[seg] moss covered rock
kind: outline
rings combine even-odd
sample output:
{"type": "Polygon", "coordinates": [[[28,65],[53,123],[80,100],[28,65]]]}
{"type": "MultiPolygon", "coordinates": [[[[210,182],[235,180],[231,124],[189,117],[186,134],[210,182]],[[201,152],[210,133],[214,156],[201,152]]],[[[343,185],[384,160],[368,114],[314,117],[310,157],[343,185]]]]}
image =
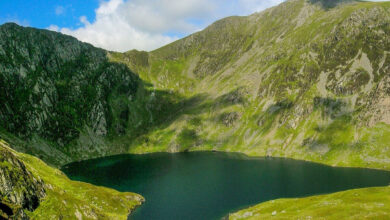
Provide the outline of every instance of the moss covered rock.
{"type": "Polygon", "coordinates": [[[23,162],[19,160],[16,156],[4,143],[0,143],[0,208],[3,214],[9,217],[24,216],[23,210],[33,211],[40,205],[40,201],[46,196],[44,182],[39,177],[35,176],[29,171],[27,169],[23,162]]]}

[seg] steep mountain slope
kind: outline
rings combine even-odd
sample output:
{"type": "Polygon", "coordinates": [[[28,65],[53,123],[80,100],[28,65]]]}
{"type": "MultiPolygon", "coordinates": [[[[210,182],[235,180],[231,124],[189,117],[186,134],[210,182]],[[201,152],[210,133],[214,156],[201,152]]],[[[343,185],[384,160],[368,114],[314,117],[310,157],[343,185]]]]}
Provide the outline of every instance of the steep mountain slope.
{"type": "MultiPolygon", "coordinates": [[[[71,161],[73,152],[67,152],[63,149],[78,137],[83,129],[96,135],[106,135],[112,130],[117,133],[122,128],[112,120],[114,112],[110,112],[109,98],[113,95],[117,96],[124,95],[131,96],[135,94],[139,85],[138,78],[125,67],[109,63],[106,58],[106,52],[87,44],[79,43],[76,39],[53,32],[20,27],[14,24],[4,24],[0,29],[1,44],[0,49],[1,56],[0,61],[0,94],[0,119],[2,127],[11,133],[17,135],[23,139],[35,138],[38,143],[40,138],[56,143],[62,148],[45,147],[41,144],[33,145],[30,153],[40,155],[49,161],[54,158],[63,163],[71,161]]],[[[91,154],[99,150],[95,143],[93,148],[89,149],[91,154]]]]}
{"type": "Polygon", "coordinates": [[[25,28],[10,23],[0,26],[0,130],[1,136],[13,144],[17,150],[35,155],[52,164],[57,165],[64,164],[75,160],[123,152],[127,151],[119,146],[112,147],[109,140],[127,133],[132,137],[144,132],[149,126],[149,112],[145,113],[146,104],[160,105],[159,110],[149,109],[150,114],[169,108],[173,105],[174,98],[164,99],[165,94],[155,93],[156,101],[148,100],[150,93],[139,77],[122,64],[113,63],[108,60],[106,51],[78,41],[74,38],[50,31],[25,28]]]}
{"type": "Polygon", "coordinates": [[[137,142],[129,142],[129,152],[204,150],[239,151],[252,155],[290,157],[343,166],[358,166],[390,169],[390,153],[388,144],[390,135],[389,97],[390,7],[390,2],[320,1],[290,0],[278,6],[247,17],[232,17],[221,20],[200,32],[149,53],[133,51],[124,54],[110,53],[110,60],[126,64],[144,80],[151,83],[158,89],[180,94],[188,100],[187,108],[173,113],[177,118],[139,138],[137,142]]]}
{"type": "Polygon", "coordinates": [[[28,171],[23,162],[20,161],[15,154],[5,147],[3,142],[0,142],[0,216],[6,219],[11,217],[24,219],[28,216],[24,213],[23,209],[30,211],[34,211],[39,205],[41,199],[46,195],[43,181],[40,179],[33,176],[31,172],[28,171]]]}
{"type": "Polygon", "coordinates": [[[89,184],[71,181],[60,171],[49,166],[40,160],[32,156],[19,153],[12,150],[6,142],[0,139],[0,219],[75,219],[127,219],[128,214],[143,202],[144,199],[139,195],[132,193],[120,193],[116,191],[102,187],[93,186],[89,184]]]}

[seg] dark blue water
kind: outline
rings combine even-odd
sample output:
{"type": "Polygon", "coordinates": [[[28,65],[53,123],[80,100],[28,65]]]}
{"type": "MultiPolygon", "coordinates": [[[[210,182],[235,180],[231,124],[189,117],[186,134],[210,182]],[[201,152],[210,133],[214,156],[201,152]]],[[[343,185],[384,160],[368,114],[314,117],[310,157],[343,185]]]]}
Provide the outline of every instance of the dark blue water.
{"type": "Polygon", "coordinates": [[[228,153],[197,152],[172,154],[162,153],[143,155],[122,155],[79,162],[67,165],[62,170],[72,179],[113,188],[120,191],[129,191],[139,193],[145,197],[146,203],[130,216],[131,219],[165,219],[169,220],[178,219],[218,219],[238,209],[269,200],[290,197],[300,197],[318,194],[329,193],[356,188],[378,186],[387,186],[390,182],[390,172],[375,170],[351,168],[338,168],[312,163],[287,159],[263,158],[249,158],[240,154],[228,153]]]}

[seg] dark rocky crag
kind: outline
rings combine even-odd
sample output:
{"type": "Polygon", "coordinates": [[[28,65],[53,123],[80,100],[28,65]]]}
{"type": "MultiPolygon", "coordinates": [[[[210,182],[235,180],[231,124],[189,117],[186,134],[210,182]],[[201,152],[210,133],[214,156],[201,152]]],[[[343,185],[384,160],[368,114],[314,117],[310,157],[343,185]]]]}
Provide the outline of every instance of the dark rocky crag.
{"type": "Polygon", "coordinates": [[[0,218],[11,219],[28,219],[27,215],[24,212],[24,210],[33,211],[39,206],[40,200],[44,198],[46,194],[45,191],[45,186],[43,182],[40,178],[35,176],[27,170],[25,164],[16,157],[9,148],[2,144],[0,147],[0,218]]]}
{"type": "MultiPolygon", "coordinates": [[[[91,133],[97,136],[106,136],[110,134],[121,134],[125,129],[126,124],[115,120],[118,115],[126,119],[130,107],[124,104],[115,108],[109,103],[120,97],[124,97],[130,100],[134,99],[140,85],[140,79],[123,65],[109,62],[106,56],[106,51],[94,47],[88,44],[79,42],[75,38],[49,31],[21,27],[12,23],[0,26],[0,126],[8,132],[13,134],[24,140],[41,139],[53,145],[44,144],[24,150],[55,164],[71,161],[74,156],[66,148],[73,141],[80,137],[80,132],[91,133]]],[[[97,140],[89,145],[86,143],[77,150],[87,151],[91,155],[99,151],[98,144],[97,140]]]]}

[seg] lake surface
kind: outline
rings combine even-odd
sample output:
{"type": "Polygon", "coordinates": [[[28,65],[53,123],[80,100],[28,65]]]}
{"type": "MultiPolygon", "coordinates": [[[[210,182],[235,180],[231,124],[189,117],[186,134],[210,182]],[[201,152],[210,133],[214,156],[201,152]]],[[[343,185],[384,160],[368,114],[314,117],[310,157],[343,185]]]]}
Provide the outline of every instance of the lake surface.
{"type": "Polygon", "coordinates": [[[121,191],[129,191],[138,193],[145,197],[146,201],[129,219],[161,219],[165,220],[182,219],[188,220],[193,219],[219,219],[236,210],[262,202],[279,198],[298,197],[334,192],[356,188],[376,186],[387,186],[390,182],[390,172],[375,170],[351,168],[337,168],[306,162],[287,159],[267,158],[249,158],[241,154],[229,153],[197,152],[193,153],[181,153],[175,154],[161,153],[142,155],[122,155],[78,162],[64,166],[63,171],[72,179],[108,187],[121,191]]]}

